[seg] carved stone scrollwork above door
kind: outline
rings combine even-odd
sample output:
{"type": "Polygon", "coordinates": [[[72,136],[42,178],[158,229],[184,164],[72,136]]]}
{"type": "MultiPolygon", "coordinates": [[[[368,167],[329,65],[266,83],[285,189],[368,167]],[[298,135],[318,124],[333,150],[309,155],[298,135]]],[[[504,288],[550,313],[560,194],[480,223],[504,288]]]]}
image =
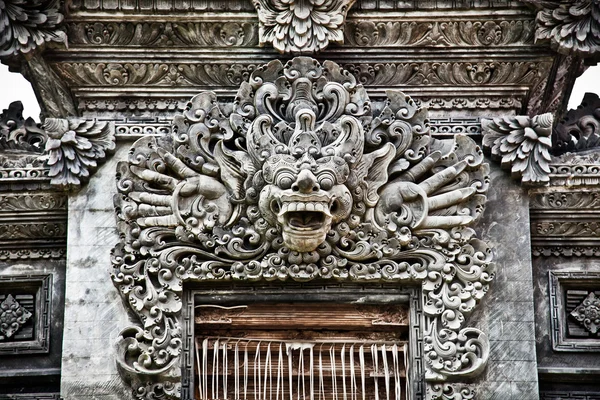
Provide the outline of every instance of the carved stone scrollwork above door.
{"type": "Polygon", "coordinates": [[[213,92],[204,92],[191,99],[185,112],[174,119],[171,138],[142,138],[133,145],[128,160],[118,164],[118,193],[115,202],[121,241],[113,251],[113,281],[142,324],[122,332],[117,363],[127,379],[133,380],[139,399],[158,389],[175,398],[179,396],[182,325],[181,314],[183,282],[231,281],[324,281],[394,282],[421,286],[424,317],[423,342],[426,380],[435,381],[472,376],[483,370],[489,352],[485,333],[465,326],[466,319],[486,292],[494,275],[490,249],[470,227],[482,216],[490,177],[480,148],[469,137],[458,135],[448,141],[431,138],[427,110],[420,108],[404,93],[388,91],[388,100],[381,111],[374,111],[364,88],[348,72],[333,62],[297,57],[284,65],[278,60],[256,68],[248,82],[243,82],[231,107],[220,106],[213,92]]]}

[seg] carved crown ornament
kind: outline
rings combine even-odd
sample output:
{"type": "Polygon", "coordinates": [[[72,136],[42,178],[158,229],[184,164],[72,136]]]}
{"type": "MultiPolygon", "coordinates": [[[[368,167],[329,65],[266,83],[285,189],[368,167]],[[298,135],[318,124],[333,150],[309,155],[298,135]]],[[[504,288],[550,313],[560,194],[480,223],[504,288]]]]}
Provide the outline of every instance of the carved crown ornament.
{"type": "Polygon", "coordinates": [[[282,53],[313,53],[327,48],[330,42],[342,44],[344,40],[343,28],[347,12],[356,0],[252,0],[257,11],[259,20],[259,45],[271,43],[275,49],[282,53]]]}
{"type": "Polygon", "coordinates": [[[333,62],[300,57],[283,64],[277,60],[256,68],[248,82],[243,82],[232,105],[221,106],[213,92],[203,92],[191,99],[184,113],[175,117],[171,137],[148,137],[138,140],[131,148],[128,160],[118,163],[118,193],[114,199],[121,241],[113,251],[113,282],[142,324],[124,330],[118,346],[118,368],[133,385],[139,398],[146,398],[157,389],[173,398],[179,397],[182,348],[182,297],[183,282],[236,281],[331,281],[392,282],[421,285],[423,306],[426,319],[423,335],[426,380],[435,381],[478,374],[485,365],[489,349],[485,333],[464,325],[468,316],[486,292],[494,274],[490,248],[477,237],[472,227],[484,210],[489,179],[481,148],[463,134],[447,140],[432,139],[426,111],[401,92],[390,91],[382,111],[374,111],[364,88],[349,73],[333,62]]]}

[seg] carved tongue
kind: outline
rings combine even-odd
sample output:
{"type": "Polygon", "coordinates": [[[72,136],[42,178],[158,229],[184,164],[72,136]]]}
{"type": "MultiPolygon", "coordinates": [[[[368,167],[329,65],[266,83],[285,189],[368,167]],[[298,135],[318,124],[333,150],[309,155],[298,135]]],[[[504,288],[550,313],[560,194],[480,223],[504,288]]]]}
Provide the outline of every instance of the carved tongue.
{"type": "Polygon", "coordinates": [[[288,222],[292,227],[299,228],[318,229],[322,224],[323,218],[323,214],[319,212],[290,212],[288,222]]]}

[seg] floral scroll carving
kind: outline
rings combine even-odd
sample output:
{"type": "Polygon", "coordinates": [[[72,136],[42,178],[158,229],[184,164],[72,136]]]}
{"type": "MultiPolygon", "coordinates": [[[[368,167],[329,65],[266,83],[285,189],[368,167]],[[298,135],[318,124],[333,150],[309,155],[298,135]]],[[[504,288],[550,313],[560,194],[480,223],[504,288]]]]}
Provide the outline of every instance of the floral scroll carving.
{"type": "Polygon", "coordinates": [[[355,0],[305,0],[301,1],[295,0],[253,0],[253,4],[257,10],[259,19],[259,42],[261,46],[271,42],[273,47],[282,53],[313,53],[325,49],[332,42],[341,44],[344,40],[343,27],[348,9],[352,6],[355,0]]]}
{"type": "Polygon", "coordinates": [[[491,152],[492,157],[500,160],[503,168],[510,169],[513,177],[521,180],[524,185],[543,185],[549,182],[550,168],[549,164],[551,160],[550,151],[552,147],[551,137],[553,117],[551,113],[531,117],[521,116],[498,118],[492,120],[482,119],[483,146],[491,152]]]}
{"type": "Polygon", "coordinates": [[[486,292],[495,273],[490,250],[471,227],[484,211],[489,178],[482,151],[469,137],[458,135],[448,140],[432,139],[426,111],[401,92],[389,91],[385,108],[374,112],[365,90],[352,75],[333,62],[297,57],[284,65],[278,60],[256,68],[248,82],[243,82],[232,105],[223,108],[213,92],[204,92],[192,98],[183,114],[174,119],[172,137],[142,138],[133,145],[128,160],[118,163],[118,194],[114,199],[122,241],[114,248],[112,280],[142,324],[123,331],[118,354],[119,369],[133,382],[140,399],[157,389],[156,382],[161,382],[160,390],[174,398],[178,396],[182,345],[181,298],[184,282],[233,281],[323,281],[393,282],[421,285],[425,318],[423,344],[427,380],[436,381],[475,375],[485,366],[489,346],[484,332],[464,326],[468,316],[486,292]]]}

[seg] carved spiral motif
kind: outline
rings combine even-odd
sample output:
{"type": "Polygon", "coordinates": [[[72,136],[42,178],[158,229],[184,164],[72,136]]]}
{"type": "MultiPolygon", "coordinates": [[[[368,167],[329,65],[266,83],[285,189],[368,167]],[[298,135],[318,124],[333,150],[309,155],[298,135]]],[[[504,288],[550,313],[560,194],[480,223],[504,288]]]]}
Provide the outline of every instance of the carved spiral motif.
{"type": "Polygon", "coordinates": [[[427,379],[437,380],[478,373],[484,366],[488,351],[485,334],[464,326],[466,318],[486,292],[494,274],[490,250],[469,227],[482,216],[489,179],[487,164],[483,163],[483,152],[472,140],[462,135],[443,141],[431,138],[427,112],[402,93],[389,91],[387,106],[375,113],[365,90],[349,72],[332,62],[299,57],[283,65],[279,60],[257,67],[246,82],[242,82],[234,103],[223,108],[212,91],[193,96],[182,115],[174,118],[171,138],[142,138],[133,145],[128,161],[119,163],[116,205],[122,241],[114,250],[114,282],[145,326],[123,331],[119,361],[122,371],[143,385],[156,377],[175,383],[181,347],[181,294],[184,281],[244,280],[249,281],[309,281],[317,279],[344,281],[420,283],[428,326],[425,335],[427,379]]]}

